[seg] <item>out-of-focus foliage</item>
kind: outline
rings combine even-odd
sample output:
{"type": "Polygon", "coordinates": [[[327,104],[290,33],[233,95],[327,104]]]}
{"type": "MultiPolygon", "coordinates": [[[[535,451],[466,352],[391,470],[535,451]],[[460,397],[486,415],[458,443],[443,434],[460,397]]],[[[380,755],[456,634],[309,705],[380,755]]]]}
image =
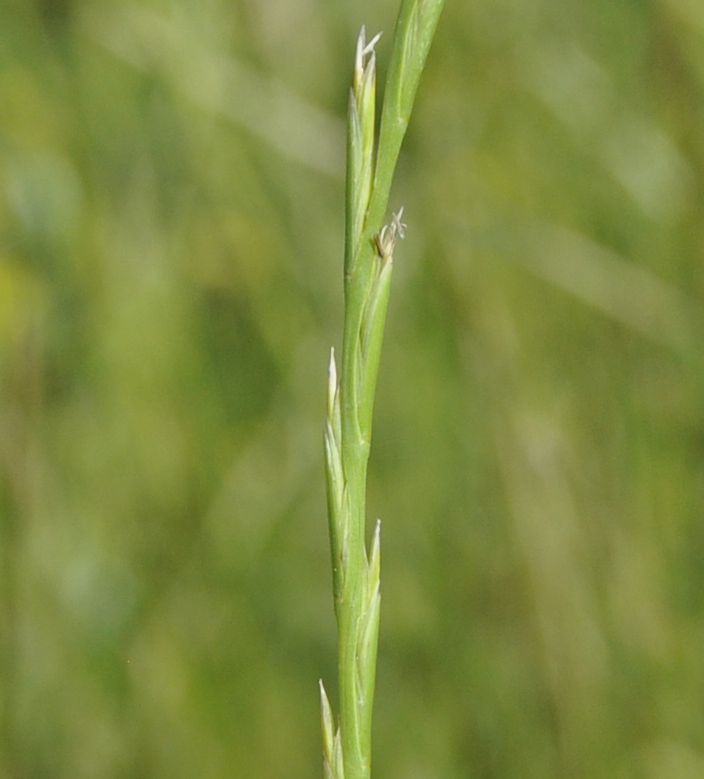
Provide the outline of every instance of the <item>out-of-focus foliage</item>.
{"type": "MultiPolygon", "coordinates": [[[[322,775],[316,678],[334,679],[335,654],[321,454],[327,352],[341,330],[343,124],[354,40],[360,23],[390,32],[396,0],[4,0],[0,18],[0,772],[3,779],[279,779],[322,775]]],[[[500,0],[490,3],[448,1],[405,148],[393,207],[405,204],[410,237],[399,249],[378,400],[369,503],[384,520],[383,605],[375,744],[377,776],[393,779],[702,779],[704,759],[704,6],[694,0],[500,0]]],[[[380,45],[382,73],[389,36],[380,45]]]]}

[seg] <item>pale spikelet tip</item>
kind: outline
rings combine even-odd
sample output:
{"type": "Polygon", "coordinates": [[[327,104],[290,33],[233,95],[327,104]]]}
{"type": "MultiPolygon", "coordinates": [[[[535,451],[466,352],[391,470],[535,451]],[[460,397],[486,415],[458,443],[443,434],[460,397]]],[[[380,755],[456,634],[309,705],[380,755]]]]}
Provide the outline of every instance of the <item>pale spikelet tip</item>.
{"type": "Polygon", "coordinates": [[[330,760],[332,757],[334,746],[334,724],[333,717],[330,705],[324,686],[322,679],[319,682],[321,706],[321,717],[325,752],[330,760]]]}
{"type": "Polygon", "coordinates": [[[333,416],[335,405],[335,399],[338,387],[337,372],[336,367],[334,347],[331,346],[328,373],[328,414],[331,419],[333,416]]]}
{"type": "Polygon", "coordinates": [[[401,207],[398,212],[392,214],[391,222],[383,226],[375,238],[376,246],[380,256],[384,259],[390,259],[393,255],[397,240],[405,238],[407,225],[402,219],[404,212],[404,207],[401,207]]]}
{"type": "Polygon", "coordinates": [[[370,596],[374,596],[379,591],[380,573],[380,544],[381,520],[377,519],[372,540],[369,561],[369,584],[370,596]]]}
{"type": "Polygon", "coordinates": [[[368,43],[366,40],[366,26],[362,25],[356,42],[355,63],[355,86],[358,87],[362,82],[367,64],[367,58],[373,61],[375,53],[375,47],[382,36],[382,32],[377,33],[368,43]]]}

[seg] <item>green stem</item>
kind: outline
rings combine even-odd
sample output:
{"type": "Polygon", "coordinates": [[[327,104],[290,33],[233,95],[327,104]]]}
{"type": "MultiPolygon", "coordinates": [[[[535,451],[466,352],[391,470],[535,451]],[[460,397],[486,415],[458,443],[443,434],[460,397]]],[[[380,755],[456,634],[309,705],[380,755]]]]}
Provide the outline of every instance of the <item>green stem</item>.
{"type": "Polygon", "coordinates": [[[338,667],[340,698],[339,728],[336,733],[329,704],[321,685],[326,777],[333,779],[369,779],[371,770],[371,730],[379,616],[379,524],[368,555],[365,534],[367,465],[371,446],[373,407],[396,239],[404,236],[399,214],[384,228],[393,175],[420,78],[444,0],[403,0],[398,18],[382,112],[376,158],[374,152],[375,59],[373,49],[376,39],[367,45],[363,29],[358,44],[348,126],[347,203],[344,276],[345,310],[341,371],[339,385],[332,360],[325,439],[334,594],[338,629],[338,667]]]}

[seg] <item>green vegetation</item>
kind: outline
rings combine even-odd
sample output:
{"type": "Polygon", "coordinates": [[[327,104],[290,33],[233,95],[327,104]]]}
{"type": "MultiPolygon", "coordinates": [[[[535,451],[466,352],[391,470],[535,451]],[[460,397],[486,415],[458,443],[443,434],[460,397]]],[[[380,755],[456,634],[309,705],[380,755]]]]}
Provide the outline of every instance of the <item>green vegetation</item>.
{"type": "MultiPolygon", "coordinates": [[[[321,775],[317,680],[323,678],[337,713],[335,624],[330,602],[319,424],[326,400],[320,372],[343,315],[338,245],[343,234],[345,86],[359,21],[389,32],[378,47],[379,72],[387,73],[396,0],[144,0],[5,0],[0,19],[0,775],[4,779],[302,779],[321,775]]],[[[418,92],[385,223],[404,204],[409,236],[398,248],[376,402],[367,504],[384,522],[383,612],[374,718],[374,776],[394,779],[700,779],[704,774],[704,566],[704,323],[704,221],[704,10],[698,2],[502,0],[496,3],[447,3],[418,92]]]]}
{"type": "Polygon", "coordinates": [[[376,526],[369,554],[365,541],[367,467],[371,448],[373,408],[396,240],[404,237],[403,208],[384,226],[381,222],[386,212],[397,159],[408,124],[418,84],[444,0],[404,0],[399,12],[377,146],[376,139],[376,44],[380,35],[367,42],[364,26],[358,36],[348,119],[346,226],[344,273],[345,305],[342,373],[339,379],[333,350],[330,357],[327,414],[324,438],[334,600],[338,631],[339,724],[337,730],[322,681],[320,685],[325,779],[368,779],[371,772],[371,734],[380,610],[380,521],[376,526]]]}

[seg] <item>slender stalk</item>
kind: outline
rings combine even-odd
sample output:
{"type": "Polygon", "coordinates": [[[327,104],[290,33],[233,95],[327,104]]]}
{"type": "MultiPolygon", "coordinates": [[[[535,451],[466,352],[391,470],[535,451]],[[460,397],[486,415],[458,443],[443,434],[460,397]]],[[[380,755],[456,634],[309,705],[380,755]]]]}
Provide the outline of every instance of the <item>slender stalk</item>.
{"type": "Polygon", "coordinates": [[[367,466],[371,443],[373,406],[396,241],[404,237],[403,208],[383,227],[394,172],[416,92],[444,0],[403,0],[396,26],[378,140],[375,131],[376,75],[375,47],[380,35],[367,42],[364,27],[358,37],[348,119],[345,261],[344,268],[345,311],[341,371],[338,377],[335,355],[331,352],[325,444],[329,524],[332,557],[334,601],[338,628],[338,672],[340,711],[337,730],[322,682],[320,686],[326,779],[369,779],[371,767],[371,728],[379,620],[380,522],[376,524],[369,552],[366,547],[365,532],[367,466]]]}

